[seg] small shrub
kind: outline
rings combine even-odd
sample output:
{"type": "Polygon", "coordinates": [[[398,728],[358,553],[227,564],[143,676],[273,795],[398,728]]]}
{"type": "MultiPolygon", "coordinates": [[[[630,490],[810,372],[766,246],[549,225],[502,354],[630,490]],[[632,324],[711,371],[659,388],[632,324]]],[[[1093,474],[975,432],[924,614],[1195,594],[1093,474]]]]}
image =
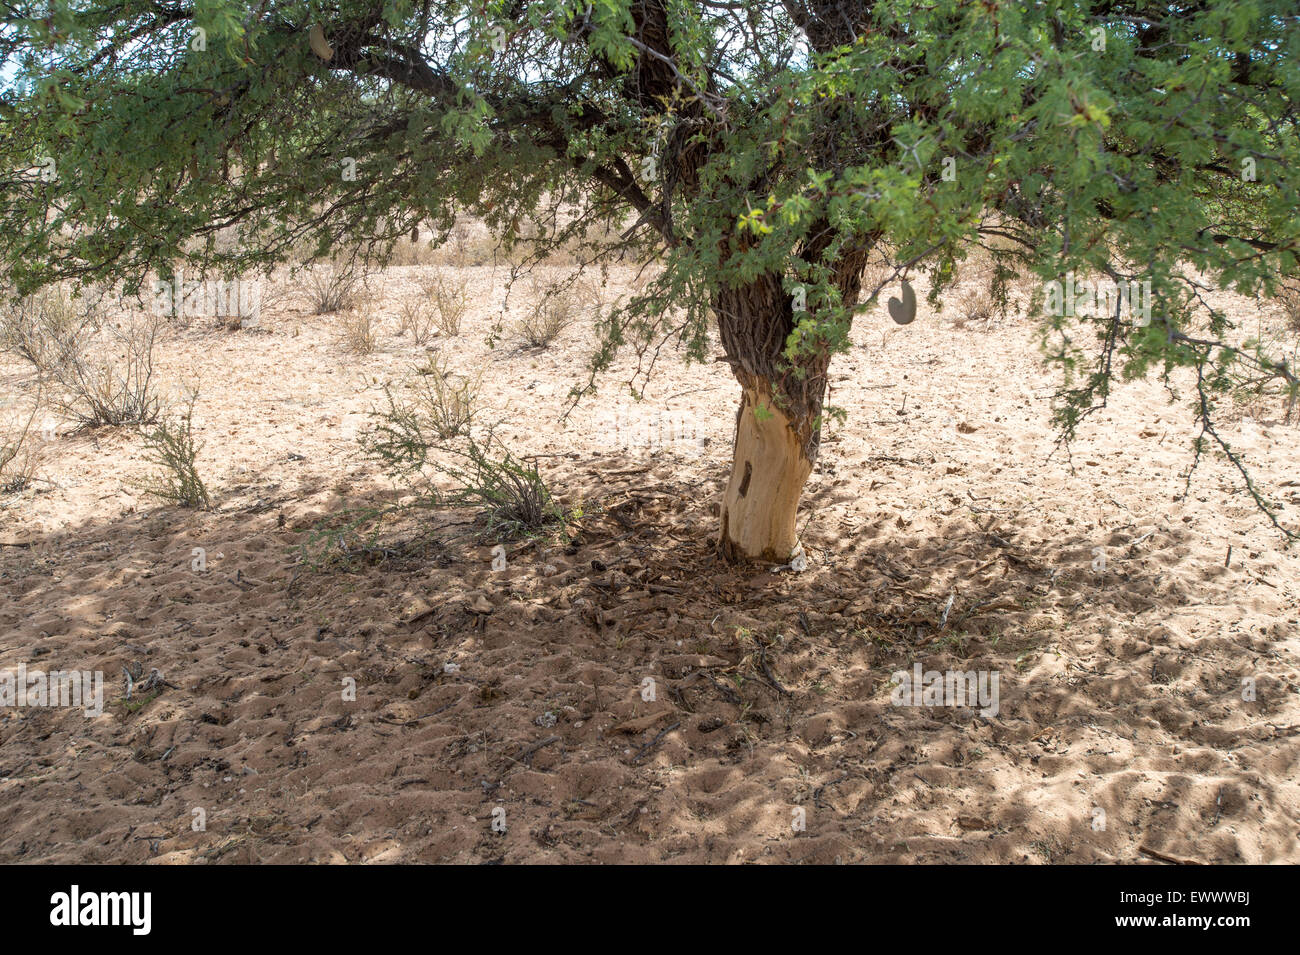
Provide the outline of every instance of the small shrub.
{"type": "Polygon", "coordinates": [[[193,409],[198,397],[197,392],[191,392],[184,411],[173,418],[163,418],[154,429],[145,436],[145,456],[147,461],[162,469],[160,473],[136,485],[147,494],[178,506],[192,508],[206,508],[210,506],[210,496],[197,470],[196,458],[199,448],[195,441],[192,426],[193,409]]]}
{"type": "Polygon", "coordinates": [[[574,290],[575,297],[589,310],[594,313],[598,313],[604,308],[607,291],[605,283],[589,276],[583,278],[576,283],[574,290]]]}
{"type": "Polygon", "coordinates": [[[360,276],[350,267],[338,265],[313,265],[304,270],[301,285],[307,296],[312,314],[319,315],[337,313],[355,308],[361,301],[364,284],[360,276]]]}
{"type": "Polygon", "coordinates": [[[453,488],[443,499],[445,506],[466,506],[477,510],[485,521],[485,535],[513,537],[542,530],[563,520],[563,513],[539,472],[535,461],[526,464],[518,460],[490,433],[482,444],[469,437],[464,449],[449,449],[460,464],[434,463],[435,470],[452,480],[453,488]]]}
{"type": "Polygon", "coordinates": [[[384,467],[387,473],[405,482],[416,498],[409,506],[431,508],[468,507],[477,511],[484,524],[484,535],[511,537],[538,531],[563,520],[563,514],[534,463],[526,464],[516,459],[490,431],[481,442],[465,427],[462,443],[450,443],[449,437],[440,437],[427,407],[397,401],[389,394],[389,410],[373,414],[378,419],[375,427],[360,438],[364,454],[384,467]],[[439,486],[435,477],[451,483],[449,490],[439,486]]]}
{"type": "Polygon", "coordinates": [[[26,298],[0,312],[0,348],[30,362],[41,375],[48,375],[79,356],[87,338],[99,324],[100,319],[97,307],[93,305],[80,307],[63,288],[50,288],[26,298]]]}
{"type": "Polygon", "coordinates": [[[1281,308],[1288,330],[1292,332],[1300,332],[1300,281],[1291,283],[1283,283],[1274,299],[1281,308]]]}
{"type": "Polygon", "coordinates": [[[410,335],[415,344],[423,345],[436,335],[437,330],[434,313],[429,302],[423,299],[406,300],[399,307],[400,333],[410,335]]]}
{"type": "Polygon", "coordinates": [[[446,337],[456,337],[460,333],[463,319],[469,308],[469,297],[465,281],[461,280],[457,282],[439,275],[435,275],[421,282],[423,291],[429,300],[434,312],[432,320],[438,331],[446,337]]]}
{"type": "Polygon", "coordinates": [[[375,320],[373,306],[367,301],[344,313],[341,322],[341,343],[345,350],[354,355],[368,355],[374,352],[378,346],[377,325],[375,320]]]}
{"type": "Polygon", "coordinates": [[[988,322],[996,313],[996,305],[989,287],[985,284],[972,288],[954,290],[953,295],[956,300],[956,317],[953,323],[959,328],[964,328],[968,322],[988,322]]]}
{"type": "Polygon", "coordinates": [[[260,294],[258,298],[258,319],[260,323],[261,313],[283,309],[292,301],[300,289],[300,285],[291,278],[289,273],[278,273],[274,271],[267,271],[258,277],[260,294]]]}
{"type": "Polygon", "coordinates": [[[118,351],[117,358],[79,354],[53,369],[52,376],[62,392],[53,402],[56,411],[83,427],[128,426],[150,424],[157,420],[161,405],[154,388],[154,348],[162,322],[159,316],[143,316],[128,322],[126,326],[107,329],[109,337],[106,350],[118,351]]]}
{"type": "Polygon", "coordinates": [[[481,375],[473,378],[451,374],[444,362],[431,357],[427,365],[417,369],[418,380],[410,385],[412,394],[408,400],[398,400],[385,385],[388,410],[372,414],[379,420],[368,438],[368,451],[392,472],[405,473],[417,470],[426,464],[431,449],[450,439],[467,434],[473,419],[481,375]]]}
{"type": "Polygon", "coordinates": [[[534,462],[522,463],[490,433],[482,442],[467,434],[463,446],[425,443],[424,437],[402,427],[402,423],[387,419],[388,435],[383,424],[363,442],[367,452],[396,476],[405,479],[417,497],[416,506],[435,508],[466,507],[477,511],[482,522],[485,537],[515,537],[542,530],[563,520],[563,514],[534,462]],[[451,483],[445,490],[433,482],[436,475],[451,483]],[[433,457],[435,449],[451,460],[433,457]]]}
{"type": "Polygon", "coordinates": [[[20,416],[15,423],[0,426],[0,494],[16,493],[28,487],[34,479],[39,462],[39,452],[31,443],[31,428],[39,401],[33,405],[31,413],[24,418],[20,416]]]}
{"type": "Polygon", "coordinates": [[[576,316],[577,308],[572,297],[551,290],[541,294],[518,324],[517,331],[527,347],[534,348],[545,348],[552,344],[564,330],[572,324],[576,316]]]}
{"type": "Polygon", "coordinates": [[[441,441],[468,433],[475,412],[482,372],[473,377],[451,374],[445,361],[431,356],[427,364],[416,370],[422,381],[415,388],[416,402],[427,413],[433,431],[441,441]]]}

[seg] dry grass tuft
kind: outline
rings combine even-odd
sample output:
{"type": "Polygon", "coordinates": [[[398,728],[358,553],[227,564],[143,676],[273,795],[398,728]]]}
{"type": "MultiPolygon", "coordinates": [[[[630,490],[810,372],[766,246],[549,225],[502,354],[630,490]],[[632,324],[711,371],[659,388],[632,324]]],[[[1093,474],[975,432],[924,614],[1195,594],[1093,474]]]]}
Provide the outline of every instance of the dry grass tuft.
{"type": "Polygon", "coordinates": [[[456,337],[460,333],[463,320],[469,308],[469,295],[466,281],[462,278],[453,278],[439,273],[424,279],[420,284],[433,312],[432,317],[433,326],[445,337],[456,337]]]}
{"type": "Polygon", "coordinates": [[[378,348],[378,325],[372,300],[362,298],[341,315],[339,343],[345,351],[352,355],[363,356],[372,354],[378,348]]]}
{"type": "Polygon", "coordinates": [[[96,303],[79,303],[62,287],[43,290],[0,311],[0,349],[30,362],[41,376],[52,375],[62,366],[79,358],[87,339],[102,325],[102,316],[96,303]]]}
{"type": "Polygon", "coordinates": [[[338,313],[355,308],[363,298],[364,286],[363,278],[352,268],[337,264],[309,266],[301,272],[300,285],[307,298],[311,313],[317,315],[338,313]]]}
{"type": "Polygon", "coordinates": [[[50,377],[55,387],[52,406],[58,414],[84,428],[135,426],[154,423],[160,413],[161,402],[155,387],[154,351],[164,320],[160,315],[137,315],[118,325],[105,325],[96,349],[90,345],[52,370],[50,377]]]}

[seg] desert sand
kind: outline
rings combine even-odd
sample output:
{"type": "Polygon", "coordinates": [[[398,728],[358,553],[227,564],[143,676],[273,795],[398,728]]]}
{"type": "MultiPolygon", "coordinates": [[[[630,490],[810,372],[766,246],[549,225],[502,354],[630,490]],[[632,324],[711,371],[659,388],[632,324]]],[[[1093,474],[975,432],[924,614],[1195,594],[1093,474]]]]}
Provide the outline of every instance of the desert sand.
{"type": "MultiPolygon", "coordinates": [[[[394,302],[431,266],[401,266],[383,276],[378,350],[361,358],[340,349],[336,316],[309,316],[300,301],[267,309],[258,328],[231,331],[210,320],[167,331],[157,349],[164,388],[201,387],[194,421],[213,510],[163,507],[131,484],[149,472],[132,431],[57,432],[42,446],[41,482],[0,499],[0,668],[102,670],[105,709],[0,708],[0,861],[120,863],[882,863],[1300,862],[1300,557],[1270,528],[1224,460],[1205,458],[1184,497],[1193,415],[1155,382],[1125,382],[1066,454],[1049,419],[1056,375],[1042,366],[1033,323],[1015,314],[969,324],[923,305],[914,325],[896,329],[881,306],[858,320],[852,352],[833,362],[830,401],[849,412],[827,435],[800,512],[806,570],[726,567],[713,554],[718,499],[727,477],[738,390],[726,366],[663,358],[640,405],[620,396],[632,359],[601,380],[602,395],[559,420],[593,343],[587,315],[544,351],[485,342],[505,294],[499,268],[463,268],[475,304],[459,337],[429,345],[461,372],[483,371],[483,408],[514,452],[534,459],[565,506],[582,509],[563,538],[508,543],[502,572],[466,512],[447,512],[388,527],[385,549],[313,569],[301,556],[315,526],[393,494],[393,483],[358,453],[356,440],[383,397],[427,352],[398,333],[394,302]],[[926,670],[994,671],[1001,678],[999,710],[893,705],[891,675],[919,663],[926,670]],[[127,702],[124,671],[165,680],[127,702]],[[636,422],[656,438],[643,448],[609,422],[636,422]]],[[[1300,504],[1297,429],[1264,409],[1234,416],[1224,433],[1292,516],[1300,504]]],[[[31,372],[5,357],[0,374],[5,389],[21,389],[31,372]]]]}

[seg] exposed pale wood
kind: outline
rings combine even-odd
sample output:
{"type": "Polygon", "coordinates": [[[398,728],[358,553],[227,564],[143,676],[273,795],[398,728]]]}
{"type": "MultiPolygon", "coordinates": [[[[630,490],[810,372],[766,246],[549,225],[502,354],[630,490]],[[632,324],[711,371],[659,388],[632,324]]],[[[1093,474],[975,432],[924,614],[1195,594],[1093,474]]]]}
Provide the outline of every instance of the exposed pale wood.
{"type": "Polygon", "coordinates": [[[770,393],[770,389],[743,389],[742,405],[738,417],[733,465],[722,506],[719,548],[727,560],[766,560],[783,563],[789,560],[796,543],[796,514],[801,493],[813,466],[805,453],[805,445],[789,418],[762,395],[770,393]]]}

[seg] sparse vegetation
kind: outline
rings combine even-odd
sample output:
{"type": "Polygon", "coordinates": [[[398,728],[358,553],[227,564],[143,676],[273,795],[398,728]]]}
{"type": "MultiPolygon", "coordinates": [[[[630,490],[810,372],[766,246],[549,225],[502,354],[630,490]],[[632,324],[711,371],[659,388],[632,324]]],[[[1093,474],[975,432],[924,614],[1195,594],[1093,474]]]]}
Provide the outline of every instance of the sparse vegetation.
{"type": "Polygon", "coordinates": [[[1222,373],[1231,384],[1228,394],[1231,400],[1230,419],[1239,419],[1243,414],[1258,419],[1266,419],[1280,412],[1283,423],[1290,424],[1300,419],[1300,331],[1292,331],[1289,323],[1280,330],[1277,325],[1261,322],[1259,335],[1246,340],[1241,347],[1256,358],[1252,364],[1240,363],[1226,368],[1222,373]]]}
{"type": "Polygon", "coordinates": [[[95,354],[90,346],[51,368],[51,377],[55,387],[52,403],[55,410],[81,427],[135,426],[153,423],[159,415],[161,403],[155,388],[154,350],[162,323],[160,316],[138,315],[121,325],[105,326],[95,354]]]}
{"type": "Polygon", "coordinates": [[[210,496],[198,471],[196,460],[198,449],[193,432],[193,410],[198,397],[198,392],[192,390],[181,414],[163,417],[145,436],[145,456],[147,461],[161,469],[160,473],[154,475],[136,485],[147,494],[177,506],[191,508],[206,508],[210,506],[210,496]]]}
{"type": "Polygon", "coordinates": [[[1280,307],[1289,330],[1296,333],[1300,333],[1300,281],[1283,282],[1274,298],[1275,303],[1280,307]]]}
{"type": "Polygon", "coordinates": [[[0,421],[0,494],[10,494],[26,489],[35,477],[40,455],[32,440],[32,425],[39,406],[39,395],[27,415],[18,414],[12,421],[0,421]]]}
{"type": "Polygon", "coordinates": [[[460,334],[463,319],[469,307],[469,298],[465,279],[453,279],[438,273],[422,281],[422,288],[433,309],[433,324],[444,337],[455,337],[460,334]]]}
{"type": "Polygon", "coordinates": [[[345,350],[352,355],[363,356],[373,353],[378,345],[377,325],[373,304],[368,298],[359,301],[351,308],[342,314],[340,321],[340,343],[345,350]]]}
{"type": "Polygon", "coordinates": [[[377,443],[375,449],[386,463],[405,462],[410,468],[424,465],[430,447],[467,433],[474,418],[480,375],[473,377],[451,373],[445,360],[431,356],[427,364],[417,369],[414,380],[408,383],[409,397],[395,397],[388,386],[384,390],[389,406],[386,411],[374,415],[377,421],[373,438],[377,443]]]}
{"type": "Polygon", "coordinates": [[[510,536],[536,531],[562,519],[563,515],[534,463],[526,464],[515,458],[490,428],[482,438],[476,438],[469,427],[476,381],[448,375],[443,365],[435,364],[411,402],[396,399],[387,388],[388,410],[374,412],[375,426],[361,437],[362,450],[389,474],[405,483],[414,496],[414,507],[469,507],[481,513],[486,533],[510,536]]]}
{"type": "Polygon", "coordinates": [[[460,222],[453,228],[446,247],[449,263],[459,268],[483,266],[492,263],[495,255],[495,245],[488,234],[475,231],[468,223],[460,222]]]}
{"type": "MultiPolygon", "coordinates": [[[[1006,2],[1002,0],[544,0],[480,3],[19,0],[0,31],[0,656],[0,863],[1024,865],[1172,865],[1300,862],[1300,454],[1300,44],[1297,0],[1006,2]],[[259,334],[227,334],[251,316],[243,276],[277,281],[259,334]]],[[[1258,924],[1259,906],[1114,891],[1102,880],[1077,919],[1040,886],[1030,905],[949,891],[947,909],[972,901],[1046,940],[1085,924],[1233,910],[1258,924]]],[[[302,947],[313,927],[426,923],[436,904],[297,909],[290,890],[223,903],[223,928],[276,909],[271,929],[302,947]]],[[[188,912],[133,892],[83,892],[58,872],[49,918],[150,935],[150,916],[188,912]]],[[[881,892],[887,912],[929,928],[944,885],[881,892]]],[[[44,887],[41,894],[12,923],[44,922],[44,887]]]]}
{"type": "Polygon", "coordinates": [[[451,488],[438,498],[442,506],[463,506],[477,510],[484,522],[484,535],[494,539],[519,536],[542,530],[563,520],[563,512],[540,474],[535,461],[526,463],[517,459],[491,432],[482,442],[469,435],[463,447],[446,447],[451,462],[431,460],[432,470],[451,481],[451,488]]]}
{"type": "MultiPolygon", "coordinates": [[[[42,18],[17,17],[8,45],[13,70],[11,135],[0,140],[10,170],[25,170],[57,140],[60,162],[6,194],[4,280],[24,293],[65,280],[138,283],[162,257],[182,250],[197,272],[219,274],[333,256],[307,275],[317,313],[348,311],[351,262],[439,260],[430,240],[447,238],[447,258],[476,261],[484,238],[515,273],[539,264],[655,263],[651,282],[595,321],[575,396],[590,395],[624,349],[642,356],[627,387],[642,392],[661,346],[674,342],[699,363],[721,357],[736,375],[743,420],[717,522],[724,560],[787,560],[795,548],[798,503],[817,459],[832,359],[849,351],[872,258],[885,252],[907,303],[919,275],[939,303],[972,250],[991,255],[995,310],[1068,274],[1141,281],[1153,288],[1155,322],[1116,323],[1102,315],[1033,315],[1043,326],[1044,359],[1060,376],[1052,411],[1063,442],[1073,441],[1121,380],[1188,370],[1193,460],[1206,440],[1249,485],[1248,464],[1216,430],[1213,414],[1233,382],[1224,365],[1241,361],[1246,375],[1274,373],[1281,359],[1239,347],[1242,315],[1219,313],[1203,289],[1246,289],[1300,277],[1294,195],[1300,190],[1293,54],[1298,28],[1291,0],[1223,0],[1170,11],[1126,0],[1103,4],[1019,4],[1005,16],[973,17],[970,3],[644,3],[409,6],[342,0],[304,38],[305,14],[277,0],[256,16],[225,0],[203,10],[218,45],[242,44],[240,56],[155,56],[176,43],[174,19],[140,20],[131,6],[57,0],[42,18]],[[103,168],[134,170],[143,155],[153,164],[147,178],[96,175],[103,168]]],[[[529,348],[553,344],[579,312],[569,287],[534,300],[516,329],[529,348]]],[[[1297,536],[1252,493],[1277,531],[1297,536]]],[[[441,308],[438,320],[454,333],[460,322],[441,308]]],[[[908,325],[917,315],[909,303],[893,320],[908,325]]]]}
{"type": "Polygon", "coordinates": [[[535,300],[517,324],[517,332],[527,348],[545,348],[552,344],[566,328],[572,325],[576,317],[577,307],[573,298],[554,289],[540,290],[535,285],[535,300]]]}
{"type": "Polygon", "coordinates": [[[0,349],[30,362],[40,375],[49,375],[78,358],[89,335],[93,334],[101,321],[96,305],[78,302],[63,288],[57,286],[38,292],[0,310],[0,349]]]}
{"type": "Polygon", "coordinates": [[[312,314],[320,315],[337,313],[353,309],[361,302],[364,294],[364,282],[355,269],[347,265],[337,263],[312,265],[302,271],[300,285],[307,298],[312,314]]]}
{"type": "Polygon", "coordinates": [[[416,345],[424,345],[435,336],[437,330],[434,319],[434,314],[428,301],[421,298],[404,300],[399,306],[400,333],[409,335],[416,345]]]}
{"type": "Polygon", "coordinates": [[[986,322],[994,316],[997,307],[990,290],[985,284],[955,291],[953,296],[956,309],[954,325],[961,329],[971,322],[982,323],[986,322]]]}

